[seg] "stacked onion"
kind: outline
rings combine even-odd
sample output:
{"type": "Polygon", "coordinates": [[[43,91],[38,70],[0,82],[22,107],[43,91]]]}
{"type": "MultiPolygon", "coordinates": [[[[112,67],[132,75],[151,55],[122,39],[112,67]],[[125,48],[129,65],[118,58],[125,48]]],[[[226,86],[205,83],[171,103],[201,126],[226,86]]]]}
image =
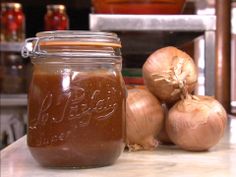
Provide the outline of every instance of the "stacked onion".
{"type": "Polygon", "coordinates": [[[223,135],[227,122],[227,115],[221,104],[213,98],[208,96],[201,96],[191,95],[191,93],[195,88],[197,81],[197,69],[192,58],[184,52],[174,47],[166,47],[156,51],[148,57],[143,66],[143,77],[147,90],[131,90],[128,92],[127,107],[127,145],[132,150],[137,150],[144,149],[148,150],[157,148],[157,136],[162,142],[173,143],[186,150],[197,151],[207,150],[216,144],[223,135]],[[164,108],[161,104],[167,105],[164,108]]]}
{"type": "Polygon", "coordinates": [[[161,105],[157,98],[147,90],[137,89],[132,89],[128,91],[127,106],[126,105],[127,132],[127,145],[129,149],[134,151],[143,149],[148,150],[155,149],[158,144],[156,137],[160,131],[164,124],[164,113],[161,105]]]}

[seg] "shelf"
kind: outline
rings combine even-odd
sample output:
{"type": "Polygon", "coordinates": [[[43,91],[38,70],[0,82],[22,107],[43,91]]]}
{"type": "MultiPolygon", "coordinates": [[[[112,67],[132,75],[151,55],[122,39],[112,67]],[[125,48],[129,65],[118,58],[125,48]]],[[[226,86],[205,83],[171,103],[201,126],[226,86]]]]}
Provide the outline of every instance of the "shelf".
{"type": "Polygon", "coordinates": [[[3,106],[27,106],[27,94],[1,94],[0,97],[0,103],[1,103],[0,105],[3,106]]]}
{"type": "Polygon", "coordinates": [[[0,42],[0,51],[9,52],[20,52],[23,45],[23,43],[17,42],[0,42]]]}
{"type": "Polygon", "coordinates": [[[236,113],[236,101],[231,101],[231,107],[232,111],[230,112],[235,113],[236,113]]]}
{"type": "Polygon", "coordinates": [[[159,31],[194,31],[198,32],[201,31],[205,31],[216,30],[216,19],[215,15],[117,15],[111,14],[113,15],[101,14],[90,14],[90,29],[96,31],[110,31],[108,30],[115,31],[154,31],[158,30],[159,31]]]}
{"type": "MultiPolygon", "coordinates": [[[[139,48],[132,46],[122,39],[122,35],[119,35],[123,44],[123,51],[127,50],[134,51],[140,51],[143,47],[146,53],[150,53],[147,48],[149,48],[154,44],[154,47],[158,48],[165,46],[172,45],[177,46],[180,42],[184,42],[188,39],[191,40],[195,37],[199,36],[203,36],[204,40],[204,44],[199,52],[201,53],[203,57],[199,58],[199,63],[200,62],[204,65],[203,72],[205,78],[204,87],[205,95],[215,96],[215,92],[214,88],[215,84],[215,42],[216,20],[216,15],[128,15],[106,14],[90,14],[89,19],[90,17],[90,30],[97,31],[109,31],[120,32],[126,34],[126,32],[143,32],[148,33],[152,32],[156,33],[151,37],[155,40],[153,42],[145,37],[141,43],[137,39],[141,38],[139,34],[134,37],[133,42],[134,46],[138,46],[139,48]],[[176,33],[174,37],[170,36],[168,41],[162,40],[167,37],[163,35],[163,32],[170,32],[170,34],[176,33]],[[139,46],[142,43],[147,47],[139,46]],[[158,34],[161,38],[159,39],[157,38],[158,34]],[[181,35],[177,33],[182,33],[181,35]]],[[[154,49],[150,49],[150,50],[154,51],[154,49]]]]}

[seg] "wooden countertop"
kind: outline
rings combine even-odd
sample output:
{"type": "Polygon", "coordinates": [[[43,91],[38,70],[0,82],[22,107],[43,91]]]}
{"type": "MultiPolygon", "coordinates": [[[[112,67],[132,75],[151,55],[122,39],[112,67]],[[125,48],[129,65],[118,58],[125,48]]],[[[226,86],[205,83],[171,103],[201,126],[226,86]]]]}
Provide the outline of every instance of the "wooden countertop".
{"type": "Polygon", "coordinates": [[[155,151],[124,152],[115,164],[110,166],[90,169],[56,169],[44,168],[38,165],[38,164],[32,157],[26,145],[26,136],[25,136],[1,151],[1,177],[80,177],[156,177],[154,176],[163,177],[236,177],[236,121],[235,117],[231,117],[227,131],[223,139],[213,148],[206,152],[190,152],[184,151],[175,146],[161,146],[155,151]]]}

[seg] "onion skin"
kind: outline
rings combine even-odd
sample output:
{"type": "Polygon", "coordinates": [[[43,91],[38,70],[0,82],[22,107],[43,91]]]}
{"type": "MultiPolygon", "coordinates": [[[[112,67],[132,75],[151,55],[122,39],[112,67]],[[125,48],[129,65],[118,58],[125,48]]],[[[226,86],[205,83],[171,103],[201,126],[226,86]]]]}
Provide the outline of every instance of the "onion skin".
{"type": "Polygon", "coordinates": [[[160,133],[159,133],[157,138],[158,140],[159,142],[160,140],[160,144],[169,145],[174,145],[174,144],[169,137],[166,131],[165,127],[164,125],[163,129],[161,129],[160,133]]]}
{"type": "Polygon", "coordinates": [[[157,98],[153,95],[147,90],[143,89],[132,89],[128,90],[128,94],[126,110],[127,130],[127,138],[126,142],[128,147],[131,151],[142,150],[151,150],[155,149],[158,145],[158,141],[156,139],[157,134],[158,134],[163,126],[164,117],[164,113],[161,105],[157,98]]]}
{"type": "Polygon", "coordinates": [[[218,101],[211,97],[207,96],[193,96],[187,95],[187,98],[178,102],[169,110],[168,117],[166,123],[166,129],[169,136],[172,141],[177,145],[183,149],[191,151],[203,151],[207,150],[213,146],[217,144],[223,135],[226,127],[227,121],[227,114],[222,105],[218,101]]]}
{"type": "Polygon", "coordinates": [[[197,82],[197,68],[194,63],[192,58],[184,52],[174,47],[170,46],[168,47],[162,48],[156,51],[148,57],[146,61],[143,66],[143,76],[145,84],[150,91],[160,100],[167,103],[172,103],[180,99],[181,91],[180,85],[183,84],[187,92],[190,93],[194,90],[197,82]]]}
{"type": "Polygon", "coordinates": [[[164,112],[164,124],[162,128],[157,137],[158,141],[160,141],[160,144],[169,145],[174,145],[174,144],[169,137],[166,131],[166,125],[165,127],[167,117],[168,115],[168,109],[169,109],[167,105],[166,104],[162,104],[162,105],[164,112]]]}

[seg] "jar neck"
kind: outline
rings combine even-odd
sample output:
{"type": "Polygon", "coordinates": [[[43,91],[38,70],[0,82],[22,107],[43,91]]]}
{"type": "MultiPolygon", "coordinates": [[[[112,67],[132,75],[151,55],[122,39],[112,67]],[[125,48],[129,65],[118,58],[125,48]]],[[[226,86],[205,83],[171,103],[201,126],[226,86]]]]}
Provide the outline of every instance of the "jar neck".
{"type": "Polygon", "coordinates": [[[121,46],[119,39],[116,34],[110,33],[95,32],[81,31],[54,31],[50,32],[39,33],[37,38],[28,38],[25,42],[25,44],[22,50],[22,57],[35,57],[39,58],[46,57],[53,57],[76,58],[105,58],[109,59],[120,58],[121,56],[120,48],[121,46]]]}
{"type": "Polygon", "coordinates": [[[120,71],[122,67],[122,59],[120,58],[101,58],[87,57],[82,58],[78,57],[76,58],[60,57],[56,57],[52,56],[50,57],[41,57],[39,58],[35,57],[31,59],[31,61],[33,64],[37,64],[44,65],[44,64],[51,65],[65,65],[70,66],[68,65],[75,66],[86,66],[89,68],[91,68],[87,66],[95,66],[102,67],[100,66],[106,67],[110,67],[108,68],[114,67],[119,69],[120,71]]]}
{"type": "Polygon", "coordinates": [[[98,48],[83,46],[81,47],[72,47],[68,48],[64,47],[55,47],[57,48],[51,47],[41,47],[41,52],[36,52],[35,55],[36,53],[35,57],[39,58],[52,57],[71,58],[92,58],[96,59],[100,58],[109,59],[118,59],[122,56],[121,55],[120,49],[115,49],[111,47],[100,47],[98,48]]]}

